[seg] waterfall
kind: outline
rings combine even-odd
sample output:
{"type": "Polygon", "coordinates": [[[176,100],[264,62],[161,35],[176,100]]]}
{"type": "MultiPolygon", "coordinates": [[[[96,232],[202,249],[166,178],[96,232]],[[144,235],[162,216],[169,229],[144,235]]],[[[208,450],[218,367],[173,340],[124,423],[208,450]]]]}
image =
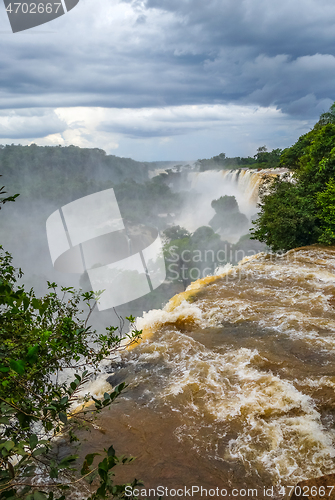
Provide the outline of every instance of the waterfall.
{"type": "MultiPolygon", "coordinates": [[[[202,172],[190,172],[188,175],[188,181],[190,197],[185,206],[181,215],[175,223],[183,226],[192,231],[203,225],[207,225],[215,214],[214,210],[211,206],[212,201],[219,198],[224,195],[235,196],[241,213],[245,214],[249,220],[257,213],[257,204],[259,200],[259,188],[263,181],[265,176],[284,175],[285,169],[276,170],[268,169],[263,169],[259,171],[248,169],[236,169],[232,170],[210,170],[202,172]]],[[[238,234],[232,241],[238,239],[238,234]]]]}

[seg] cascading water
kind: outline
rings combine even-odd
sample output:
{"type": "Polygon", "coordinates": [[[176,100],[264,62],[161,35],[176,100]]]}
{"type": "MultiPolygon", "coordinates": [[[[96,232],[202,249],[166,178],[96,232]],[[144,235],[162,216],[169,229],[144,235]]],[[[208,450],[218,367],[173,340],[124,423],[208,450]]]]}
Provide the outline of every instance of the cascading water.
{"type": "MultiPolygon", "coordinates": [[[[117,451],[130,453],[138,457],[131,469],[122,472],[120,478],[126,480],[133,475],[143,480],[147,488],[162,485],[171,488],[198,485],[208,488],[227,488],[228,492],[256,488],[258,498],[268,498],[263,488],[273,488],[271,498],[287,498],[288,486],[293,486],[299,481],[335,471],[335,392],[335,250],[316,246],[293,250],[280,257],[263,253],[243,260],[236,268],[228,265],[213,276],[192,283],[186,291],[172,298],[162,310],[152,310],[137,320],[137,327],[143,329],[143,340],[136,348],[123,354],[115,371],[101,379],[102,391],[109,382],[113,385],[125,379],[130,385],[125,397],[99,420],[105,434],[95,433],[88,443],[87,449],[92,450],[108,440],[116,445],[117,451]]],[[[236,493],[234,498],[245,498],[245,494],[236,493]]]]}
{"type": "MultiPolygon", "coordinates": [[[[281,175],[287,170],[283,169],[277,170],[264,169],[260,171],[245,169],[233,170],[210,170],[203,172],[190,172],[188,175],[188,188],[190,195],[189,200],[186,204],[180,216],[175,223],[192,231],[203,225],[208,225],[215,213],[214,209],[210,206],[212,201],[226,195],[231,196],[235,196],[241,213],[245,214],[249,220],[257,213],[257,209],[259,186],[263,183],[265,175],[281,175]]],[[[237,241],[244,232],[237,229],[236,233],[228,240],[233,242],[237,241]]]]}

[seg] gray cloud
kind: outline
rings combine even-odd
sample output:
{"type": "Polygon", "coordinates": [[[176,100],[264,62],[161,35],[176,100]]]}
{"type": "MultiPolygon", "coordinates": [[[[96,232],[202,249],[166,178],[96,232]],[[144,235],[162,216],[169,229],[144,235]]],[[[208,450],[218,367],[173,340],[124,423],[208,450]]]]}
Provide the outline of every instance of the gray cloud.
{"type": "Polygon", "coordinates": [[[28,139],[45,137],[47,135],[63,132],[67,127],[66,123],[57,116],[53,110],[26,109],[24,110],[11,111],[10,113],[4,111],[0,111],[0,138],[28,139]]]}
{"type": "MultiPolygon", "coordinates": [[[[329,0],[280,0],[207,0],[149,0],[141,1],[103,0],[94,4],[89,0],[81,0],[75,10],[48,25],[55,33],[42,33],[42,28],[19,34],[0,34],[7,47],[0,53],[0,109],[82,106],[95,106],[121,108],[131,108],[233,103],[247,105],[276,106],[293,117],[308,118],[316,117],[334,100],[335,56],[335,5],[329,0]]],[[[8,22],[4,9],[0,10],[0,30],[8,30],[8,22]]],[[[164,136],[164,131],[150,131],[150,126],[145,133],[164,136]]],[[[118,131],[130,135],[136,133],[128,129],[118,131]]],[[[175,133],[183,133],[183,128],[175,133]]]]}

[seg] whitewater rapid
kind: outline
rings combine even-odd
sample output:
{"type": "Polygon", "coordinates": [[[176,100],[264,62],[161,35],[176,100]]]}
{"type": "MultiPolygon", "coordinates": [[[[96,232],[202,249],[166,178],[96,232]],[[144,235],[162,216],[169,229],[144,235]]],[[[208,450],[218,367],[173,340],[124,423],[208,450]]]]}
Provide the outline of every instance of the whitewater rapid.
{"type": "MultiPolygon", "coordinates": [[[[137,320],[137,327],[143,330],[143,339],[137,347],[121,356],[118,366],[105,375],[103,384],[115,384],[123,378],[130,384],[128,392],[115,413],[120,421],[126,420],[137,429],[137,437],[149,456],[144,467],[141,456],[135,469],[149,486],[164,478],[168,482],[166,471],[174,470],[172,483],[182,477],[190,482],[199,459],[202,465],[202,481],[214,474],[212,483],[247,487],[273,485],[277,488],[306,479],[335,471],[335,395],[335,248],[307,247],[278,256],[263,253],[245,259],[236,267],[227,266],[214,276],[192,283],[186,291],[172,298],[163,309],[150,311],[137,320]],[[171,443],[183,450],[187,463],[179,463],[177,472],[169,462],[174,454],[171,443]],[[155,448],[153,431],[158,435],[166,454],[155,448]],[[163,460],[159,472],[154,473],[156,460],[163,460]]],[[[104,417],[104,425],[111,430],[117,426],[120,445],[128,445],[126,428],[123,434],[113,420],[104,417]]]]}

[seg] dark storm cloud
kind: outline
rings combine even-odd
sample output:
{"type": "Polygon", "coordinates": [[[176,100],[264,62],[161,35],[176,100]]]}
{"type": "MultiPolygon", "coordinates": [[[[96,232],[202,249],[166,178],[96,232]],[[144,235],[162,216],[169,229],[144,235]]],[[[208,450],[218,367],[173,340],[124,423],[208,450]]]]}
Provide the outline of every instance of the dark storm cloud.
{"type": "Polygon", "coordinates": [[[191,29],[196,28],[203,42],[207,42],[213,49],[218,48],[220,41],[225,47],[244,46],[251,47],[257,52],[274,56],[279,53],[289,54],[295,57],[318,52],[321,47],[328,53],[334,53],[334,4],[329,0],[297,0],[293,2],[286,0],[279,1],[257,0],[208,0],[204,2],[200,0],[189,1],[185,0],[145,0],[146,7],[176,13],[182,21],[184,25],[191,29]]]}
{"type": "MultiPolygon", "coordinates": [[[[102,1],[94,5],[88,0],[81,0],[79,6],[70,14],[50,23],[50,29],[56,26],[56,33],[36,36],[14,35],[0,35],[7,48],[0,54],[0,108],[84,106],[116,107],[121,108],[157,107],[190,104],[221,104],[230,103],[266,106],[274,105],[295,117],[313,117],[324,111],[335,98],[334,86],[335,80],[335,7],[332,1],[317,0],[272,0],[191,0],[102,1]],[[127,16],[121,13],[127,7],[127,16]]],[[[7,20],[3,14],[0,23],[0,29],[5,29],[7,20]]]]}

